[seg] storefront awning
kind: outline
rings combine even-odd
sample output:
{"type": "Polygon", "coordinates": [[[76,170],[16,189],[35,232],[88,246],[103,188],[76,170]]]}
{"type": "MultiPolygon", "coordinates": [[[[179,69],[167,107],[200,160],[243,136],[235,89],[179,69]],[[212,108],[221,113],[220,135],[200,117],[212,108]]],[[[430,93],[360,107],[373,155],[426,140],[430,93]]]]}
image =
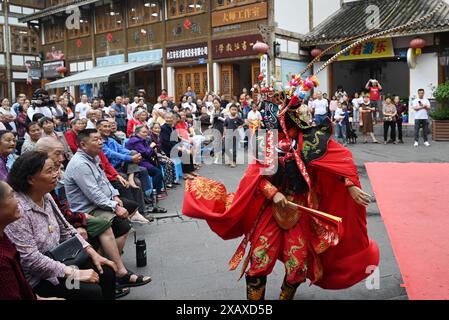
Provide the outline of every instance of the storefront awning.
{"type": "MultiPolygon", "coordinates": [[[[440,4],[440,0],[396,0],[394,1],[361,1],[345,2],[339,10],[313,29],[310,33],[306,34],[302,44],[304,46],[311,46],[331,44],[345,40],[355,36],[360,35],[368,31],[369,22],[373,20],[373,11],[366,12],[371,3],[371,10],[378,10],[380,17],[381,26],[380,30],[385,30],[402,25],[420,18],[431,12],[440,4]]],[[[443,8],[432,17],[420,25],[400,32],[391,36],[402,36],[424,34],[449,31],[449,4],[445,3],[443,8]]]]}
{"type": "Polygon", "coordinates": [[[86,71],[66,77],[50,83],[46,84],[46,89],[62,88],[72,86],[87,84],[92,84],[99,83],[108,82],[110,77],[114,75],[128,72],[134,70],[150,66],[160,65],[160,63],[144,62],[133,62],[129,63],[110,66],[106,66],[96,67],[90,70],[86,71]]]}

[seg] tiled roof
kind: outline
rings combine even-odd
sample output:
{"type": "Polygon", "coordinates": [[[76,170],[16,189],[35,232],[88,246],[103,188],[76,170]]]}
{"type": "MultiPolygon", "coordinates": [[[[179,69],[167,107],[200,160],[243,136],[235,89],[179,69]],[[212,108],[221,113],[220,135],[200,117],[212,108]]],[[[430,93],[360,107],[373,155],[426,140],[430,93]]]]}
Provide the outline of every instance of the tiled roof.
{"type": "Polygon", "coordinates": [[[35,20],[39,20],[41,18],[62,12],[65,12],[68,7],[71,6],[78,6],[78,7],[99,1],[100,0],[68,0],[70,1],[53,6],[44,9],[38,12],[28,15],[25,16],[19,19],[20,22],[27,22],[35,20]]]}
{"type": "MultiPolygon", "coordinates": [[[[380,18],[381,24],[388,16],[387,23],[381,25],[380,31],[403,25],[420,18],[429,13],[437,7],[442,0],[360,0],[358,1],[344,3],[342,7],[330,17],[320,24],[312,31],[306,35],[302,44],[306,46],[309,45],[330,44],[347,39],[353,36],[360,35],[368,31],[367,22],[372,13],[366,13],[367,6],[374,5],[379,8],[380,18]]],[[[445,31],[449,31],[449,5],[445,3],[442,10],[438,11],[431,19],[419,26],[400,32],[400,35],[415,34],[421,34],[445,31]]]]}

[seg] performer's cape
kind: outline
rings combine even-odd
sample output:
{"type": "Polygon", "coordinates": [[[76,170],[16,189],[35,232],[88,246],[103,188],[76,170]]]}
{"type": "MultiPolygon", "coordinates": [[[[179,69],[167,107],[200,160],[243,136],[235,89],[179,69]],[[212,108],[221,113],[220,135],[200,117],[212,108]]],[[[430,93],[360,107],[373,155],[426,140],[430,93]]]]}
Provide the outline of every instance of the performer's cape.
{"type": "MultiPolygon", "coordinates": [[[[334,141],[330,139],[326,154],[321,158],[311,162],[307,168],[314,181],[313,188],[320,198],[318,210],[343,218],[344,234],[338,245],[330,248],[320,256],[323,267],[323,278],[315,284],[325,289],[343,289],[351,287],[369,276],[379,264],[379,250],[377,244],[369,239],[366,224],[366,209],[358,204],[353,200],[341,178],[346,177],[360,187],[356,166],[353,160],[351,152],[334,141]]],[[[224,185],[218,182],[203,178],[199,178],[193,182],[189,182],[186,189],[183,211],[184,215],[194,218],[206,220],[212,230],[225,240],[235,239],[248,234],[251,230],[266,201],[265,197],[259,190],[258,185],[264,177],[259,171],[264,168],[259,164],[250,165],[235,194],[228,194],[224,185]]]]}

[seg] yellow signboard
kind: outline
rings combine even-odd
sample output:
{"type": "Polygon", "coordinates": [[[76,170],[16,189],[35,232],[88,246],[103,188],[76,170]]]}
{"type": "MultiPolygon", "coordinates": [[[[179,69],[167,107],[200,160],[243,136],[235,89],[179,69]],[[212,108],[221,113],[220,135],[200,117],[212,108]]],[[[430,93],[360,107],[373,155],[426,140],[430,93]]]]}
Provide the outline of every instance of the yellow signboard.
{"type": "MultiPolygon", "coordinates": [[[[392,38],[387,39],[378,39],[370,40],[359,45],[353,48],[349,51],[339,57],[338,60],[341,61],[356,60],[365,59],[386,58],[395,56],[392,38]]],[[[341,51],[351,44],[344,44],[344,45],[337,47],[337,51],[341,51]]]]}

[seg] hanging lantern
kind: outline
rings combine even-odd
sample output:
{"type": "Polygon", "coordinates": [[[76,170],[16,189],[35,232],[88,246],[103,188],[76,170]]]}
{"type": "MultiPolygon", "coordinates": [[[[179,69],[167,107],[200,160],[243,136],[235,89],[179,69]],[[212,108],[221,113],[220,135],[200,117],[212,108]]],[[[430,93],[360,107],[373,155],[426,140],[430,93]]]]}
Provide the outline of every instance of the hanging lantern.
{"type": "Polygon", "coordinates": [[[420,55],[422,54],[422,50],[426,45],[426,41],[423,39],[418,37],[414,39],[410,42],[410,47],[415,50],[416,55],[420,55]]]}
{"type": "Polygon", "coordinates": [[[108,33],[106,36],[107,43],[108,41],[109,43],[113,42],[113,37],[112,33],[108,33]]]}
{"type": "Polygon", "coordinates": [[[315,58],[320,55],[322,54],[323,50],[320,48],[315,48],[311,51],[311,55],[314,59],[315,58]]]}
{"type": "Polygon", "coordinates": [[[253,50],[260,54],[265,54],[269,51],[269,47],[268,44],[258,41],[253,45],[253,50]]]}
{"type": "Polygon", "coordinates": [[[65,66],[61,66],[57,68],[56,71],[63,76],[67,71],[67,68],[65,66]]]}

